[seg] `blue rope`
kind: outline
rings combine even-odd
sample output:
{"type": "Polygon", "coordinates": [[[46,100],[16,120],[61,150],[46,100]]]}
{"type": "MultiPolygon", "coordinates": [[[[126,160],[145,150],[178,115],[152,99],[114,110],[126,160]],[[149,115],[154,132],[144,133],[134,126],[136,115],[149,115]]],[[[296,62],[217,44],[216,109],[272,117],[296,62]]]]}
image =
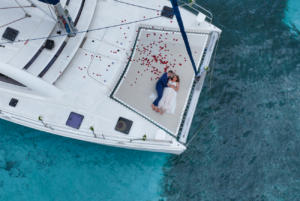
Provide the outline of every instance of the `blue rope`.
{"type": "MultiPolygon", "coordinates": [[[[84,33],[92,31],[95,31],[103,29],[112,28],[120,26],[122,26],[135,23],[139,22],[146,21],[162,17],[166,17],[164,16],[158,16],[156,17],[155,17],[139,20],[125,23],[121,24],[114,25],[105,27],[99,28],[83,31],[76,32],[76,34],[79,33],[84,33]]],[[[19,42],[33,41],[36,40],[46,39],[58,37],[66,36],[69,34],[63,34],[59,35],[51,36],[38,38],[16,41],[14,41],[14,43],[19,42]]],[[[0,43],[1,45],[4,44],[9,44],[12,42],[2,42],[4,43],[0,43]]],[[[171,14],[166,14],[169,15],[173,15],[173,13],[171,14]]]]}

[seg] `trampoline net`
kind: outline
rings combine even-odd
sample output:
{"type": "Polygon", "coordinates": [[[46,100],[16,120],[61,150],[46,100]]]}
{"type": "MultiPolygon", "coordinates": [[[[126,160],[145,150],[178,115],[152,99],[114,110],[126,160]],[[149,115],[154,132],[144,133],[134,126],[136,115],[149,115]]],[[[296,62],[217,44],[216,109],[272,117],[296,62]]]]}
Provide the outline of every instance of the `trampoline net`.
{"type": "MultiPolygon", "coordinates": [[[[128,61],[122,74],[111,95],[113,99],[124,105],[167,132],[173,135],[177,135],[184,113],[194,80],[195,74],[180,32],[160,29],[152,29],[140,27],[137,36],[135,44],[133,48],[132,54],[128,61]],[[162,115],[152,110],[151,105],[157,94],[155,89],[156,83],[163,73],[169,70],[173,70],[180,78],[180,86],[177,95],[177,106],[174,114],[165,113],[162,115]]],[[[199,68],[203,53],[207,44],[209,34],[197,33],[187,33],[196,67],[199,68]]]]}

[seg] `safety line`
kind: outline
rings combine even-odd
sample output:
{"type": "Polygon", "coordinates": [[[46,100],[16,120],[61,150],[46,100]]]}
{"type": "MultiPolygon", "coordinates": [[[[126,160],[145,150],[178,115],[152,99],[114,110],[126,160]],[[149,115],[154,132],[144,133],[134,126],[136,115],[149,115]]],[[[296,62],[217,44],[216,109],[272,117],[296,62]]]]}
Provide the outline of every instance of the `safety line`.
{"type": "Polygon", "coordinates": [[[212,79],[214,68],[215,60],[218,47],[219,41],[221,37],[221,35],[220,35],[217,42],[215,53],[213,61],[211,74],[210,79],[210,106],[212,109],[214,114],[215,112],[212,106],[211,99],[211,87],[212,79]]]}
{"type": "MultiPolygon", "coordinates": [[[[159,16],[145,19],[129,22],[121,24],[114,25],[105,27],[99,28],[83,31],[76,32],[76,34],[79,33],[84,33],[92,31],[95,31],[103,29],[111,28],[127,25],[139,22],[146,21],[159,18],[162,17],[164,17],[168,15],[172,15],[170,14],[168,14],[164,16],[159,16]]],[[[62,35],[58,35],[45,37],[31,39],[27,39],[18,41],[14,41],[14,43],[17,42],[22,42],[38,40],[52,38],[66,36],[69,34],[60,34],[62,35]]],[[[5,43],[0,43],[1,45],[4,44],[8,44],[12,42],[3,42],[5,43]]],[[[19,20],[21,20],[20,18],[19,20]]],[[[6,26],[5,24],[4,26],[6,26]]]]}
{"type": "MultiPolygon", "coordinates": [[[[28,17],[24,17],[19,19],[4,25],[0,26],[0,28],[1,28],[8,25],[21,20],[25,18],[26,18],[28,17]]],[[[4,43],[0,43],[1,44],[12,43],[10,42],[6,42],[4,43]]],[[[16,41],[14,42],[18,42],[20,41],[16,41]]]]}
{"type": "MultiPolygon", "coordinates": [[[[0,8],[1,9],[9,9],[20,8],[22,7],[2,7],[4,8],[0,8]]],[[[26,7],[33,7],[31,6],[22,6],[23,8],[26,7]]]]}
{"type": "Polygon", "coordinates": [[[24,12],[25,12],[27,18],[28,17],[30,16],[19,3],[17,0],[15,0],[20,7],[20,9],[21,7],[24,12]]]}
{"type": "Polygon", "coordinates": [[[186,145],[187,148],[189,145],[196,136],[209,121],[214,117],[215,113],[216,113],[212,107],[211,102],[211,84],[213,72],[215,61],[215,59],[218,47],[219,42],[221,35],[220,35],[218,39],[215,51],[213,62],[212,66],[212,70],[210,78],[210,105],[212,109],[213,113],[209,120],[204,123],[200,128],[194,135],[191,139],[186,145]]]}
{"type": "Polygon", "coordinates": [[[192,143],[192,141],[195,137],[202,129],[214,116],[214,113],[210,118],[210,119],[205,122],[201,127],[194,135],[191,139],[186,145],[186,147],[188,147],[190,143],[191,141],[192,143]]]}
{"type": "MultiPolygon", "coordinates": [[[[125,4],[133,6],[142,8],[156,11],[162,11],[160,10],[159,10],[151,8],[141,6],[129,3],[117,0],[114,0],[114,1],[125,4]]],[[[173,15],[173,12],[171,12],[163,11],[167,13],[172,13],[173,15]]]]}

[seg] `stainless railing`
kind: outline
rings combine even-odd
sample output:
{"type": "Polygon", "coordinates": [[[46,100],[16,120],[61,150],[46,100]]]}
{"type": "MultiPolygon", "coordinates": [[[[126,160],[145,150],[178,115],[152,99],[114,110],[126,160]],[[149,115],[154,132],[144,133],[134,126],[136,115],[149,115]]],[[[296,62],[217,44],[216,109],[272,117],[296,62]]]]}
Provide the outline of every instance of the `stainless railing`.
{"type": "Polygon", "coordinates": [[[199,12],[204,13],[199,10],[201,10],[206,12],[207,13],[206,15],[205,13],[206,17],[207,18],[211,21],[209,21],[211,25],[213,18],[213,14],[209,11],[199,5],[195,3],[189,3],[179,0],[178,1],[180,7],[185,9],[187,10],[191,9],[197,12],[198,15],[199,12]],[[207,16],[208,13],[210,15],[208,16],[207,16]]]}
{"type": "MultiPolygon", "coordinates": [[[[91,130],[78,131],[82,134],[88,135],[92,134],[94,138],[99,139],[101,139],[107,141],[112,141],[117,142],[120,144],[132,143],[139,144],[153,145],[166,146],[170,146],[170,144],[173,144],[173,141],[158,141],[153,139],[149,139],[145,140],[140,139],[138,140],[146,141],[144,142],[132,142],[138,139],[131,139],[130,137],[122,138],[119,136],[114,135],[106,133],[105,135],[101,131],[99,135],[93,130],[89,129],[91,130]],[[116,138],[120,138],[120,139],[116,139],[116,138]]],[[[4,118],[10,121],[13,119],[18,121],[25,122],[28,124],[33,125],[37,127],[41,126],[53,130],[51,131],[56,131],[68,134],[79,136],[80,134],[77,132],[72,132],[72,130],[68,131],[65,130],[62,125],[50,125],[50,124],[43,121],[42,117],[40,117],[36,120],[31,119],[24,116],[17,115],[12,113],[0,110],[0,118],[4,118]]]]}

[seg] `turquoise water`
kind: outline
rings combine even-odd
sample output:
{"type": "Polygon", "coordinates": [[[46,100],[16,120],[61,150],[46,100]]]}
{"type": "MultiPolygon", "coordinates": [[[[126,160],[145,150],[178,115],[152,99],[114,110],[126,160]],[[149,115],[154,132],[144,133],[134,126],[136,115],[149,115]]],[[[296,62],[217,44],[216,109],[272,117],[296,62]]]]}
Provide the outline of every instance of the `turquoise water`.
{"type": "Polygon", "coordinates": [[[0,119],[0,133],[1,138],[0,145],[0,200],[158,200],[162,193],[160,183],[163,176],[163,168],[168,154],[162,154],[129,150],[103,146],[61,137],[45,133],[21,126],[0,119]]]}
{"type": "Polygon", "coordinates": [[[216,110],[215,114],[209,123],[194,140],[187,151],[180,156],[172,156],[168,158],[168,164],[171,168],[165,170],[164,185],[164,196],[172,200],[233,200],[237,201],[244,200],[296,201],[300,200],[300,116],[299,112],[300,88],[300,42],[298,25],[299,19],[299,0],[246,0],[214,0],[198,2],[203,6],[212,10],[215,15],[214,23],[223,30],[215,65],[211,91],[208,78],[207,79],[199,101],[196,117],[193,122],[192,134],[196,131],[203,123],[213,115],[212,109],[216,110]]]}
{"type": "Polygon", "coordinates": [[[206,79],[192,126],[191,135],[197,131],[208,119],[212,118],[190,145],[185,153],[179,156],[122,149],[98,145],[56,136],[0,120],[0,200],[213,200],[290,200],[300,200],[300,117],[299,113],[300,85],[300,58],[299,17],[299,0],[273,0],[213,0],[197,2],[214,13],[214,24],[223,29],[210,89],[210,79],[206,79]]]}
{"type": "Polygon", "coordinates": [[[287,6],[285,10],[285,14],[284,23],[285,23],[290,26],[292,32],[296,34],[297,35],[299,35],[300,31],[299,32],[300,28],[300,1],[294,0],[289,0],[287,6]]]}

